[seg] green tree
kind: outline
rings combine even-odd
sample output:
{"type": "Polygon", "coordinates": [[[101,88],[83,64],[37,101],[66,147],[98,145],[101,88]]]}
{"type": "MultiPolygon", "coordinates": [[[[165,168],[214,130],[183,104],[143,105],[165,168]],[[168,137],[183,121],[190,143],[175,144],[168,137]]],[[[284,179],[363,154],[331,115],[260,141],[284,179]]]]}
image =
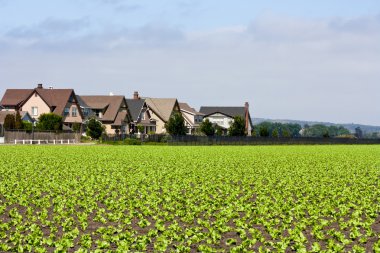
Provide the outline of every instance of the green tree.
{"type": "Polygon", "coordinates": [[[46,114],[41,114],[38,119],[37,128],[38,130],[47,131],[57,131],[62,130],[63,124],[63,120],[62,116],[52,113],[44,113],[46,114]]]}
{"type": "Polygon", "coordinates": [[[207,136],[213,136],[215,133],[215,128],[211,122],[210,122],[208,118],[207,118],[201,123],[200,128],[201,132],[205,134],[207,136]]]}
{"type": "Polygon", "coordinates": [[[7,114],[4,120],[4,126],[3,126],[5,130],[10,130],[15,129],[15,116],[12,114],[7,114]]]}
{"type": "Polygon", "coordinates": [[[282,137],[288,138],[291,137],[291,134],[289,129],[285,128],[282,130],[282,137]]]}
{"type": "Polygon", "coordinates": [[[15,121],[15,129],[23,129],[23,124],[20,113],[19,111],[16,112],[15,121]]]}
{"type": "Polygon", "coordinates": [[[93,139],[99,139],[104,131],[104,129],[101,123],[102,122],[100,122],[94,118],[90,118],[92,119],[89,119],[87,124],[86,135],[91,137],[93,139]]]}
{"type": "Polygon", "coordinates": [[[235,116],[237,117],[234,117],[233,121],[229,129],[228,130],[228,134],[231,136],[244,136],[246,135],[245,128],[245,122],[244,118],[240,116],[235,116]]]}
{"type": "Polygon", "coordinates": [[[167,131],[170,135],[186,135],[187,131],[187,129],[185,125],[184,119],[181,113],[174,113],[165,125],[165,127],[167,131]]]}
{"type": "Polygon", "coordinates": [[[274,138],[278,138],[279,137],[279,133],[277,129],[274,129],[272,132],[272,137],[274,138]]]}
{"type": "Polygon", "coordinates": [[[75,124],[74,122],[72,128],[74,132],[81,132],[81,130],[82,124],[77,122],[75,124]]]}
{"type": "Polygon", "coordinates": [[[269,135],[269,130],[267,126],[264,125],[260,127],[259,130],[259,135],[262,137],[268,137],[269,135]]]}
{"type": "Polygon", "coordinates": [[[222,136],[223,135],[223,131],[222,127],[216,124],[215,127],[215,135],[218,136],[222,136]]]}
{"type": "Polygon", "coordinates": [[[140,124],[138,124],[137,127],[139,133],[143,133],[144,131],[144,126],[140,124]]]}

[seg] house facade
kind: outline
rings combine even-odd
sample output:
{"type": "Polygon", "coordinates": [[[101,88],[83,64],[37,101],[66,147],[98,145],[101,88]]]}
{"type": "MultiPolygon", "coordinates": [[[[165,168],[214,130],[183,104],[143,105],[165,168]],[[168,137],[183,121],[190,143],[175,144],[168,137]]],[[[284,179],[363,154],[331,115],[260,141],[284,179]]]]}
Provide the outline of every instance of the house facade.
{"type": "Polygon", "coordinates": [[[94,96],[76,96],[80,104],[81,111],[85,118],[86,122],[89,118],[93,117],[100,121],[105,127],[106,134],[125,134],[129,132],[130,114],[125,97],[118,95],[110,95],[108,96],[104,95],[94,96]]]}
{"type": "Polygon", "coordinates": [[[140,98],[138,92],[134,92],[133,97],[132,99],[126,99],[127,104],[130,112],[131,114],[131,120],[129,130],[130,130],[129,134],[141,133],[143,134],[156,133],[156,121],[152,118],[148,109],[148,107],[145,101],[145,99],[140,98]],[[143,128],[143,130],[142,131],[138,128],[143,128]]]}
{"type": "Polygon", "coordinates": [[[180,110],[181,113],[185,121],[185,126],[186,126],[188,130],[188,134],[195,134],[196,130],[199,129],[201,122],[202,124],[204,114],[201,113],[196,111],[195,109],[191,107],[186,103],[179,102],[180,110]]]}
{"type": "Polygon", "coordinates": [[[204,114],[204,119],[208,118],[210,122],[216,124],[222,128],[226,132],[233,122],[233,118],[237,116],[242,117],[245,121],[245,130],[248,136],[251,136],[251,134],[253,127],[252,121],[249,110],[249,105],[247,101],[243,107],[224,107],[206,106],[202,106],[199,111],[204,114]]]}
{"type": "Polygon", "coordinates": [[[45,89],[42,84],[40,84],[34,89],[7,89],[0,103],[3,108],[2,111],[26,111],[33,119],[37,121],[40,115],[47,113],[53,113],[63,117],[63,123],[64,129],[71,129],[74,123],[82,124],[83,120],[83,116],[81,111],[73,89],[54,89],[51,87],[45,89]]]}
{"type": "Polygon", "coordinates": [[[145,101],[148,107],[148,109],[151,119],[155,121],[156,123],[156,134],[162,134],[166,133],[165,124],[170,118],[172,114],[177,112],[180,113],[180,108],[177,99],[173,98],[145,98],[145,101]]]}

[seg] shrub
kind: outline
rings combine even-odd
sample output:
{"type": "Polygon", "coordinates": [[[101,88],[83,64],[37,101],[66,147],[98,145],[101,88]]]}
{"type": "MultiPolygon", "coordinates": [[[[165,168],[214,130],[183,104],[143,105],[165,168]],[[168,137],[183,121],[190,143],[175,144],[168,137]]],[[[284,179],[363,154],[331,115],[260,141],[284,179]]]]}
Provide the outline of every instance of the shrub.
{"type": "Polygon", "coordinates": [[[207,117],[201,124],[200,127],[200,131],[206,135],[207,136],[213,136],[215,133],[215,129],[213,125],[209,120],[207,117]]]}
{"type": "Polygon", "coordinates": [[[100,122],[94,118],[90,118],[87,124],[87,127],[86,134],[92,138],[93,139],[99,139],[104,131],[104,128],[101,122],[100,122]]]}
{"type": "Polygon", "coordinates": [[[57,115],[53,113],[44,113],[46,114],[41,114],[38,119],[37,128],[38,130],[47,131],[57,131],[62,130],[63,123],[63,119],[62,116],[57,115]]]}
{"type": "Polygon", "coordinates": [[[245,120],[244,118],[240,116],[235,116],[233,122],[228,130],[228,132],[230,136],[244,136],[246,135],[245,128],[245,120]]]}

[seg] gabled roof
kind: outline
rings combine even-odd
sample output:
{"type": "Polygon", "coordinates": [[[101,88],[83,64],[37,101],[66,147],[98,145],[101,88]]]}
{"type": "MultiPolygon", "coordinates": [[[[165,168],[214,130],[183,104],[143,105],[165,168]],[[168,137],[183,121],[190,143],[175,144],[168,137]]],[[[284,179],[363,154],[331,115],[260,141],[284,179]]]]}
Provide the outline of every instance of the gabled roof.
{"type": "Polygon", "coordinates": [[[128,113],[125,111],[121,111],[123,112],[118,112],[115,120],[113,124],[112,125],[116,126],[120,126],[124,125],[125,118],[126,118],[128,113]]]}
{"type": "Polygon", "coordinates": [[[186,103],[179,102],[180,111],[181,110],[182,110],[194,115],[205,115],[202,113],[198,112],[193,108],[191,107],[186,103]]]}
{"type": "Polygon", "coordinates": [[[124,96],[119,96],[115,95],[111,96],[101,95],[95,95],[93,96],[77,96],[81,102],[81,106],[86,105],[86,107],[93,109],[106,109],[103,116],[101,120],[104,121],[115,121],[118,114],[120,108],[122,104],[125,100],[124,96]]]}
{"type": "Polygon", "coordinates": [[[217,113],[221,113],[222,114],[232,118],[236,116],[240,116],[244,118],[245,118],[245,107],[214,107],[202,106],[199,111],[207,116],[217,113]]]}
{"type": "Polygon", "coordinates": [[[177,99],[173,98],[145,98],[147,103],[148,107],[160,117],[163,121],[167,122],[172,114],[174,108],[177,103],[178,105],[177,99]]]}
{"type": "Polygon", "coordinates": [[[145,99],[126,99],[127,104],[130,112],[131,113],[131,117],[133,121],[137,121],[140,115],[145,103],[145,99]]]}
{"type": "Polygon", "coordinates": [[[5,107],[8,106],[16,107],[18,106],[27,99],[34,90],[35,89],[7,89],[0,103],[1,105],[5,107]]]}
{"type": "Polygon", "coordinates": [[[73,89],[52,89],[36,88],[34,89],[7,89],[0,103],[2,106],[21,107],[33,94],[37,93],[51,109],[54,114],[62,115],[65,107],[71,97],[75,98],[75,94],[73,89]]]}

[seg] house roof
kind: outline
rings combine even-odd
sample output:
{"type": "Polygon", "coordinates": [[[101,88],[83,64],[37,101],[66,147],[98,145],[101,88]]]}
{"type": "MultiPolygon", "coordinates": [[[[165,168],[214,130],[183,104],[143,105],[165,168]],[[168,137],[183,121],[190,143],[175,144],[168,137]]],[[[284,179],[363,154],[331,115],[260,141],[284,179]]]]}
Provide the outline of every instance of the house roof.
{"type": "Polygon", "coordinates": [[[91,108],[94,109],[105,109],[106,107],[106,110],[101,120],[104,121],[115,121],[119,111],[121,105],[124,99],[125,99],[124,96],[116,96],[118,95],[110,96],[99,95],[96,95],[92,96],[78,96],[81,104],[80,103],[81,106],[86,105],[85,107],[91,108]]]}
{"type": "Polygon", "coordinates": [[[145,98],[147,103],[148,107],[158,115],[163,121],[167,122],[169,119],[172,113],[174,108],[177,103],[177,99],[173,98],[145,98]]]}
{"type": "Polygon", "coordinates": [[[223,114],[232,118],[236,116],[240,116],[244,118],[245,118],[245,107],[214,107],[202,106],[199,111],[207,116],[212,114],[219,113],[223,114]]]}
{"type": "Polygon", "coordinates": [[[62,115],[67,103],[72,95],[74,96],[75,94],[73,89],[50,89],[37,88],[33,89],[7,89],[0,103],[2,106],[7,107],[5,106],[19,107],[25,102],[36,92],[45,102],[53,110],[52,112],[57,114],[62,115]]]}
{"type": "MultiPolygon", "coordinates": [[[[16,111],[0,111],[0,124],[4,124],[5,118],[8,114],[12,114],[12,115],[16,116],[16,111]]],[[[30,120],[31,118],[28,112],[24,111],[20,111],[20,115],[22,120],[25,116],[29,116],[30,120]]]]}
{"type": "Polygon", "coordinates": [[[124,124],[125,118],[127,117],[128,113],[125,111],[121,111],[123,112],[118,112],[118,113],[114,122],[112,125],[117,126],[125,125],[124,124]]]}
{"type": "Polygon", "coordinates": [[[5,92],[4,96],[3,96],[1,101],[0,104],[5,107],[8,106],[18,106],[27,99],[34,90],[35,89],[7,89],[5,92]]]}
{"type": "Polygon", "coordinates": [[[51,112],[58,114],[58,115],[62,115],[67,104],[72,95],[74,100],[75,98],[75,94],[73,89],[34,89],[48,105],[50,107],[55,109],[51,112]]]}
{"type": "Polygon", "coordinates": [[[187,112],[191,114],[198,115],[205,115],[202,113],[198,112],[193,108],[191,107],[186,103],[179,102],[180,109],[187,112]]]}
{"type": "Polygon", "coordinates": [[[130,112],[131,113],[131,117],[133,121],[137,121],[145,102],[145,99],[126,99],[127,104],[130,112]]]}

